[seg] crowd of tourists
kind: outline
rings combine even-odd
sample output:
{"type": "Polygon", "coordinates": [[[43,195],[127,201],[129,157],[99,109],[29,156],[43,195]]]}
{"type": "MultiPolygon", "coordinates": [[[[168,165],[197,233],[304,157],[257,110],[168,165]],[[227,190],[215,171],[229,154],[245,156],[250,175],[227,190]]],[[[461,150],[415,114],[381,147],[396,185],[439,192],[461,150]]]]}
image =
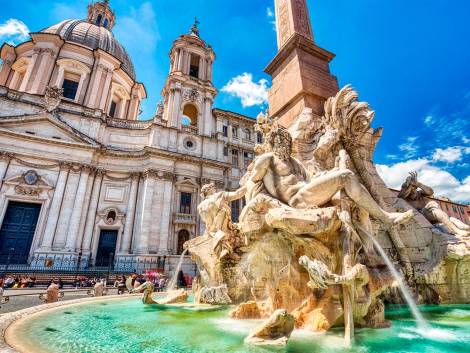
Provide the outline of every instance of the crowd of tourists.
{"type": "Polygon", "coordinates": [[[36,282],[36,277],[32,276],[15,276],[9,275],[3,280],[2,278],[2,282],[3,282],[1,287],[5,289],[24,288],[31,288],[35,286],[36,282]]]}
{"type": "MultiPolygon", "coordinates": [[[[148,281],[152,282],[155,287],[155,291],[160,292],[165,291],[170,280],[167,275],[159,272],[147,272],[140,274],[134,273],[130,274],[132,287],[136,288],[148,281]]],[[[10,275],[5,278],[0,278],[1,281],[0,288],[5,289],[32,288],[37,285],[37,280],[35,276],[22,276],[10,275]]],[[[75,289],[86,288],[93,288],[96,284],[107,280],[103,277],[97,277],[89,278],[85,276],[78,276],[73,282],[72,284],[75,289]]],[[[179,288],[184,288],[192,286],[192,278],[189,274],[184,274],[182,270],[177,275],[176,286],[179,288]]],[[[127,279],[125,275],[116,276],[114,287],[118,289],[118,294],[122,294],[127,291],[126,282],[127,279]]],[[[54,283],[61,289],[64,287],[64,283],[60,277],[53,277],[50,281],[46,282],[48,287],[54,283]]]]}

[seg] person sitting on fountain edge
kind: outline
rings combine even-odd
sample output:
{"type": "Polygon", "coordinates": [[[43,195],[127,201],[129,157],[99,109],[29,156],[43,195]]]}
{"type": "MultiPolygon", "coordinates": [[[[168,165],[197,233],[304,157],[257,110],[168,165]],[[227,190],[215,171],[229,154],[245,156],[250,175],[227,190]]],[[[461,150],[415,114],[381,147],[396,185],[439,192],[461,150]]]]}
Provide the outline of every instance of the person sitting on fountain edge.
{"type": "Polygon", "coordinates": [[[320,207],[330,202],[338,191],[344,191],[358,206],[363,208],[372,216],[389,226],[400,225],[413,217],[412,210],[402,213],[389,213],[381,208],[351,170],[335,168],[318,176],[308,177],[308,173],[301,163],[292,156],[292,138],[289,132],[282,126],[275,126],[268,136],[268,141],[271,151],[263,154],[256,158],[253,168],[248,177],[250,182],[255,183],[262,182],[266,191],[273,197],[293,208],[302,209],[320,207]]]}

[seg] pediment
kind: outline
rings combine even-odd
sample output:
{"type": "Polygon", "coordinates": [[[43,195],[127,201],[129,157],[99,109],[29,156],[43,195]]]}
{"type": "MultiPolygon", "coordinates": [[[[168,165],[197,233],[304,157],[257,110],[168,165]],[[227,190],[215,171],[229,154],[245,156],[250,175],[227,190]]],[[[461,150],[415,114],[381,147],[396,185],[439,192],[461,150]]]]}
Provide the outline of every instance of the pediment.
{"type": "Polygon", "coordinates": [[[26,136],[42,138],[57,142],[63,142],[84,144],[91,145],[98,145],[94,140],[82,134],[52,115],[46,113],[42,114],[16,117],[5,117],[0,119],[0,131],[19,134],[26,136]]]}
{"type": "Polygon", "coordinates": [[[188,178],[187,180],[185,177],[185,179],[178,181],[175,184],[175,186],[180,187],[184,187],[196,189],[200,187],[199,186],[194,180],[188,178]]]}

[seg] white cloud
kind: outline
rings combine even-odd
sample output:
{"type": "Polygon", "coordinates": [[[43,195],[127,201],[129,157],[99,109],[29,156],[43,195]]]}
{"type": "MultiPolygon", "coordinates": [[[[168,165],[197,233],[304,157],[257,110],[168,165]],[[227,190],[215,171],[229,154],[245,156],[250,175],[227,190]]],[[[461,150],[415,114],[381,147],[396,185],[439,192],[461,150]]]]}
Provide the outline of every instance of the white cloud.
{"type": "MultiPolygon", "coordinates": [[[[155,51],[157,44],[161,38],[160,35],[153,6],[150,1],[146,1],[137,8],[131,8],[128,16],[118,18],[117,24],[113,30],[116,36],[130,53],[136,52],[133,58],[137,59],[138,56],[143,57],[142,52],[148,54],[152,53],[155,51]],[[145,46],[141,44],[145,42],[145,46]]],[[[148,59],[144,59],[148,62],[148,59]]]]}
{"type": "Polygon", "coordinates": [[[257,82],[253,82],[253,75],[246,72],[233,78],[223,87],[221,91],[241,99],[241,103],[244,108],[258,105],[262,105],[267,102],[268,94],[268,81],[265,79],[261,79],[257,82]]]}
{"type": "Polygon", "coordinates": [[[269,20],[269,22],[272,26],[273,29],[276,33],[276,23],[275,14],[273,10],[269,7],[266,10],[266,15],[269,20]]]}
{"type": "Polygon", "coordinates": [[[428,126],[432,125],[434,123],[434,119],[433,116],[429,115],[425,117],[424,120],[425,125],[428,126]]]}
{"type": "Polygon", "coordinates": [[[392,188],[399,189],[410,171],[417,171],[419,176],[419,181],[433,188],[436,196],[447,197],[456,202],[470,202],[470,175],[466,177],[463,181],[459,181],[457,178],[447,171],[432,164],[432,160],[424,159],[416,159],[398,163],[391,165],[375,165],[379,174],[388,186],[392,188]]]}
{"type": "Polygon", "coordinates": [[[415,157],[419,149],[419,145],[418,147],[415,142],[419,138],[417,137],[407,137],[406,142],[398,146],[399,150],[403,152],[404,152],[404,157],[407,159],[414,157],[415,157]]]}
{"type": "Polygon", "coordinates": [[[17,19],[11,18],[7,20],[7,21],[0,25],[0,42],[4,41],[14,45],[16,43],[24,41],[28,39],[30,30],[25,24],[25,23],[17,19]]]}
{"type": "Polygon", "coordinates": [[[462,155],[464,150],[460,147],[447,147],[449,148],[442,149],[440,148],[436,149],[432,157],[433,161],[439,161],[443,162],[452,163],[458,161],[462,159],[462,155]]]}

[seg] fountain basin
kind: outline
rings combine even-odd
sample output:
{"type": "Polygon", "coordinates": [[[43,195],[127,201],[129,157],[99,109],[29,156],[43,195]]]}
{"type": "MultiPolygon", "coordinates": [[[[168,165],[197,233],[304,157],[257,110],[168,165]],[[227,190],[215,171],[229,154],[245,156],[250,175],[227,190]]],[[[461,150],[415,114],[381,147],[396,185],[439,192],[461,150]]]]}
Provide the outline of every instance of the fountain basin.
{"type": "Polygon", "coordinates": [[[407,352],[440,352],[455,353],[470,350],[470,305],[432,306],[420,307],[424,314],[430,321],[434,331],[431,336],[416,330],[416,323],[407,309],[402,307],[392,307],[387,310],[387,319],[392,320],[392,328],[382,330],[360,329],[356,331],[356,340],[351,350],[344,347],[342,327],[323,334],[318,334],[296,329],[285,349],[247,346],[243,341],[250,331],[259,324],[260,320],[237,320],[228,318],[229,307],[196,306],[192,304],[174,306],[142,305],[139,297],[134,297],[107,298],[102,300],[87,301],[47,309],[19,319],[9,326],[6,332],[6,343],[12,347],[10,352],[44,353],[111,352],[147,353],[160,352],[203,353],[228,352],[232,353],[285,352],[293,353],[302,352],[402,352],[405,346],[407,352]]]}

